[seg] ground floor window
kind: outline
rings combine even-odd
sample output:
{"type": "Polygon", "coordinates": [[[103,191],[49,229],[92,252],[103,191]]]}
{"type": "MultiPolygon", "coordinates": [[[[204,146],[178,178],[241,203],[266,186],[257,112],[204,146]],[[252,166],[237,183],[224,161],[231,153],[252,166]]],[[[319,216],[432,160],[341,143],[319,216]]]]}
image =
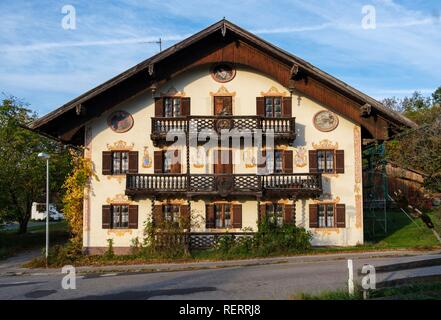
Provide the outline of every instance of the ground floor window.
{"type": "Polygon", "coordinates": [[[128,228],[129,226],[129,206],[127,205],[112,205],[112,211],[111,209],[112,215],[112,228],[116,229],[119,228],[128,228]]]}
{"type": "Polygon", "coordinates": [[[335,226],[335,218],[334,220],[335,215],[334,204],[322,204],[318,206],[318,226],[326,228],[333,227],[335,226]]]}
{"type": "Polygon", "coordinates": [[[229,204],[215,204],[215,227],[218,228],[230,228],[231,226],[231,205],[229,204]]]}
{"type": "Polygon", "coordinates": [[[282,204],[274,203],[269,203],[271,204],[266,204],[266,212],[268,219],[269,222],[275,224],[279,226],[283,225],[283,213],[284,207],[282,204]]]}
{"type": "Polygon", "coordinates": [[[163,206],[164,220],[168,222],[175,223],[179,224],[180,220],[180,205],[165,205],[163,206]]]}

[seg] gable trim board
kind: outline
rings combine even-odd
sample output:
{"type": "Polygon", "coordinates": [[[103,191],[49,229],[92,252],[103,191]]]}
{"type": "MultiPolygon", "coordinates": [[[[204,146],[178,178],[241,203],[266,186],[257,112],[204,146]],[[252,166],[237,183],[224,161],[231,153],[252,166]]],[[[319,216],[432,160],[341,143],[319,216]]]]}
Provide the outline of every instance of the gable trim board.
{"type": "Polygon", "coordinates": [[[401,127],[416,127],[414,123],[400,114],[386,108],[381,103],[346,84],[298,57],[290,54],[226,20],[222,20],[144,61],[91,90],[81,95],[54,111],[33,122],[29,127],[33,130],[51,136],[64,142],[79,145],[83,144],[84,124],[89,120],[101,115],[105,111],[143,91],[159,87],[167,81],[196,66],[224,62],[248,66],[270,76],[286,87],[323,104],[339,114],[347,117],[367,130],[372,137],[382,140],[388,139],[390,130],[397,130],[401,127]],[[373,110],[369,116],[363,115],[361,110],[367,103],[373,110]],[[220,31],[226,30],[225,37],[220,31]]]}

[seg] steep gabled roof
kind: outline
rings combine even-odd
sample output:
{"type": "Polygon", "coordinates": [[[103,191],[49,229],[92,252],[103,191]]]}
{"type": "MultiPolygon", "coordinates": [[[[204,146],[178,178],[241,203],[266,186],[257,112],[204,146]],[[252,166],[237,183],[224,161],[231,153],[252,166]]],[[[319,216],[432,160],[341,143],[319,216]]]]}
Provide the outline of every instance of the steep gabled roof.
{"type": "MultiPolygon", "coordinates": [[[[200,52],[206,50],[208,55],[210,50],[220,46],[222,41],[226,44],[237,39],[246,42],[290,69],[294,68],[301,71],[302,77],[296,79],[300,85],[297,89],[301,91],[307,84],[307,77],[313,78],[322,84],[348,99],[359,108],[366,104],[373,108],[375,113],[394,126],[414,127],[417,125],[402,115],[387,108],[376,100],[348,85],[302,59],[279,48],[226,20],[222,20],[138,64],[113,78],[81,95],[32,123],[31,129],[59,138],[65,142],[71,142],[81,126],[92,117],[99,116],[104,110],[114,106],[111,101],[118,103],[140,91],[145,90],[156,82],[170,78],[173,72],[167,65],[172,60],[175,66],[185,67],[184,63],[178,64],[179,55],[183,55],[186,50],[193,50],[194,55],[202,60],[206,57],[200,52]],[[119,99],[108,99],[112,94],[119,99]],[[65,125],[71,120],[75,122],[70,125],[65,125]],[[107,105],[104,101],[108,101],[107,105]]],[[[229,59],[218,59],[219,61],[226,60],[242,63],[244,62],[235,56],[229,59]]],[[[288,80],[293,80],[297,74],[290,72],[288,80]]],[[[285,79],[287,75],[283,75],[280,79],[285,79]]],[[[308,91],[309,96],[313,91],[308,91]]]]}

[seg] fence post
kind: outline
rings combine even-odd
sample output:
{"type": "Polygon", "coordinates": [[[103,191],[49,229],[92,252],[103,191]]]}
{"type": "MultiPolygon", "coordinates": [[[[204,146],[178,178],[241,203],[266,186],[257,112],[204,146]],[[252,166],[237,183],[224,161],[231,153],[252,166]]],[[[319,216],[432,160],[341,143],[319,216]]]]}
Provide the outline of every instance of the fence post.
{"type": "Polygon", "coordinates": [[[354,295],[354,288],[353,271],[353,263],[352,259],[350,259],[346,262],[348,262],[348,291],[349,295],[354,295]]]}

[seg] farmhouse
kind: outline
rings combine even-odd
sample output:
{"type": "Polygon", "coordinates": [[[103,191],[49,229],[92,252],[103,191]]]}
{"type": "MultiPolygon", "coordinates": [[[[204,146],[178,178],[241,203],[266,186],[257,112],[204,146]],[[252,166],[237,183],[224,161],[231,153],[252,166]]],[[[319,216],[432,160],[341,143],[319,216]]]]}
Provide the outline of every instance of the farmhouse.
{"type": "Polygon", "coordinates": [[[187,221],[192,245],[202,247],[212,244],[216,236],[225,232],[237,234],[255,232],[260,219],[265,216],[280,224],[295,224],[312,231],[314,245],[352,246],[363,243],[363,214],[362,147],[367,141],[384,141],[404,127],[414,126],[413,122],[386,108],[377,101],[301,59],[263,40],[226,20],[222,20],[161,52],[71,101],[33,123],[32,129],[66,143],[85,147],[84,156],[92,161],[98,179],[91,179],[84,201],[84,250],[89,253],[101,253],[107,249],[107,239],[112,239],[115,251],[122,254],[129,251],[133,239],[143,237],[144,223],[148,221],[187,221]]]}

